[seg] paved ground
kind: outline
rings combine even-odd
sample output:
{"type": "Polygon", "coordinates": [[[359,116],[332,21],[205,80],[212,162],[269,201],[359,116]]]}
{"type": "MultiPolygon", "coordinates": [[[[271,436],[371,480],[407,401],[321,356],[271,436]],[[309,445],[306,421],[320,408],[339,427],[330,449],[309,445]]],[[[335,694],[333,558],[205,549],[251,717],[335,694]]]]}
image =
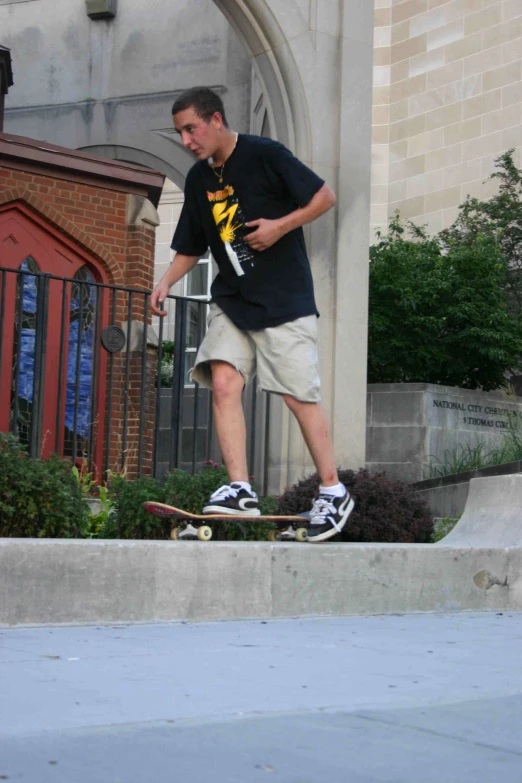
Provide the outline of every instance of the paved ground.
{"type": "Polygon", "coordinates": [[[254,783],[258,781],[294,783],[468,783],[519,783],[522,779],[522,613],[463,614],[333,618],[136,626],[0,629],[0,780],[58,783],[254,783]]]}

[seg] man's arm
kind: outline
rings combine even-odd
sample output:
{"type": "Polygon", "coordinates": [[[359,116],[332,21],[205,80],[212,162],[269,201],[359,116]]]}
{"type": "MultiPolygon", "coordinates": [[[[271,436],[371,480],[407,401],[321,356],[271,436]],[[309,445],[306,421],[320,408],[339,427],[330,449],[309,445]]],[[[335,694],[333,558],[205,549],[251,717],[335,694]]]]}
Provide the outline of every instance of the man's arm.
{"type": "Polygon", "coordinates": [[[313,221],[336,205],[336,195],[325,183],[315,194],[309,203],[281,218],[271,220],[263,218],[245,223],[245,227],[258,227],[253,231],[244,237],[252,249],[259,251],[265,250],[273,245],[286,234],[293,230],[313,221]]]}
{"type": "Polygon", "coordinates": [[[152,293],[150,301],[153,314],[160,316],[166,315],[166,311],[160,308],[167,297],[171,287],[185,276],[197,263],[200,257],[198,256],[189,256],[178,253],[177,252],[171,264],[152,293]]]}

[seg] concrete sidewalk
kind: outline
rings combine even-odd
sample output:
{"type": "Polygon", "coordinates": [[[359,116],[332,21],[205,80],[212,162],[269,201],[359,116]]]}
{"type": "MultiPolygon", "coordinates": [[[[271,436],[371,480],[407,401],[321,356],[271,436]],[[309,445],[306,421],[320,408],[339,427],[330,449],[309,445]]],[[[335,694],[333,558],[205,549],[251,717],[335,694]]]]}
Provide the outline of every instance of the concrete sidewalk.
{"type": "Polygon", "coordinates": [[[476,779],[486,783],[519,783],[522,778],[522,613],[507,612],[358,617],[98,627],[0,629],[0,780],[40,783],[210,783],[245,783],[268,780],[289,783],[465,783],[476,779]]]}

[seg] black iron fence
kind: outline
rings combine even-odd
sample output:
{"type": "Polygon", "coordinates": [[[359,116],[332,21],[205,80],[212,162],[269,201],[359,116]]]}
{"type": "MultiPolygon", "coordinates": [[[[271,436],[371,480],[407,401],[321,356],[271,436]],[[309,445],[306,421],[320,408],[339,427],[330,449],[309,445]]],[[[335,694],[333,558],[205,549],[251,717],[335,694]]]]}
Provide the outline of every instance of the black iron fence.
{"type": "MultiPolygon", "coordinates": [[[[18,436],[33,456],[47,456],[54,452],[84,465],[101,481],[110,472],[134,477],[149,474],[159,476],[176,466],[195,473],[205,462],[221,460],[213,426],[212,393],[191,380],[190,371],[205,333],[208,300],[172,296],[166,301],[167,317],[152,319],[148,292],[97,282],[85,266],[71,279],[40,273],[28,258],[18,270],[0,269],[0,430],[18,436]]],[[[265,446],[269,438],[270,395],[259,396],[252,384],[245,396],[250,468],[265,491],[268,483],[268,459],[265,446]]]]}

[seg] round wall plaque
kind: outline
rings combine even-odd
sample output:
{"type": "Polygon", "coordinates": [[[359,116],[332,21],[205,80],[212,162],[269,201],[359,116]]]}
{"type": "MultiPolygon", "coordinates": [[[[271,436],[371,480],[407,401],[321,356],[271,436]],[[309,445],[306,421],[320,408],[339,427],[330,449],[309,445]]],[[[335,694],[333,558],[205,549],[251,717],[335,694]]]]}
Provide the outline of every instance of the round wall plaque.
{"type": "Polygon", "coordinates": [[[101,333],[101,337],[100,337],[102,345],[108,352],[113,353],[121,351],[125,345],[126,339],[125,333],[119,326],[113,325],[109,325],[104,328],[101,333]]]}

